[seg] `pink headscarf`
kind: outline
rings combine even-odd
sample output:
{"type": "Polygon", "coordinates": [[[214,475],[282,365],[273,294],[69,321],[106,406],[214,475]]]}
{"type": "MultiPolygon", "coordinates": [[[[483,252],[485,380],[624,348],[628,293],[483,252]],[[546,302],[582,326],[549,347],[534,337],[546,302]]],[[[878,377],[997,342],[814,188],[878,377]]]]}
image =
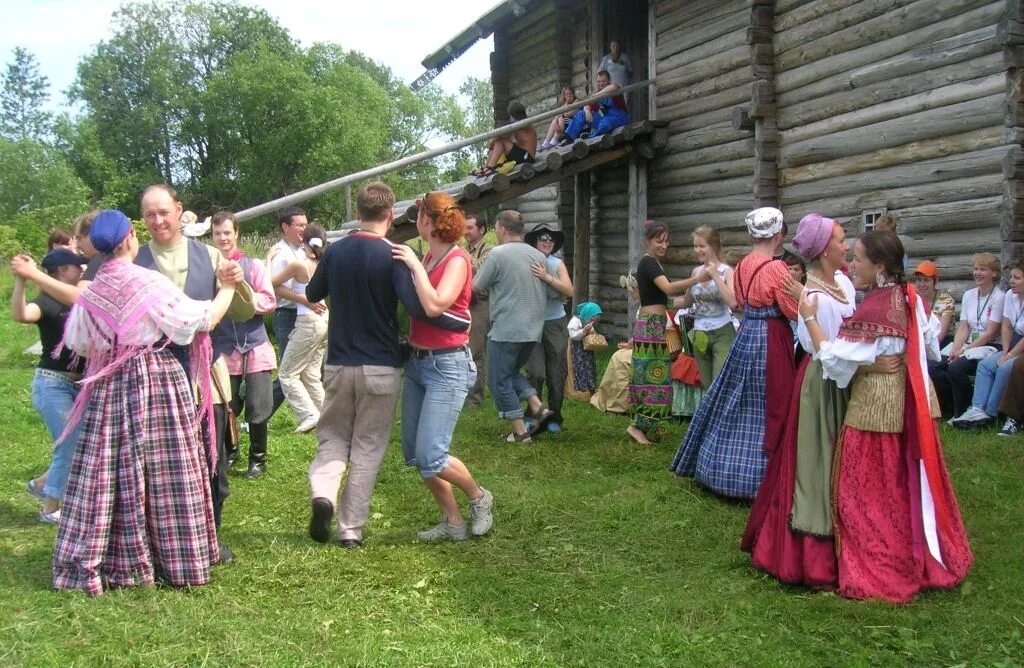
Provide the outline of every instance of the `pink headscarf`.
{"type": "Polygon", "coordinates": [[[817,213],[811,213],[801,218],[793,241],[793,245],[806,262],[811,262],[821,254],[826,249],[837,221],[823,216],[817,213]]]}

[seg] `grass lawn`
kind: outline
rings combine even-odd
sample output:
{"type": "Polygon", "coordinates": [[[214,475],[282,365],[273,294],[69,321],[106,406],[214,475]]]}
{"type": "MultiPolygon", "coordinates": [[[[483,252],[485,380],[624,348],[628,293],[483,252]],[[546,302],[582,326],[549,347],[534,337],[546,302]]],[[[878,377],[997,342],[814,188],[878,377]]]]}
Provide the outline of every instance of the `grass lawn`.
{"type": "MultiPolygon", "coordinates": [[[[235,550],[236,563],[215,568],[213,584],[190,591],[161,588],[112,591],[99,598],[50,591],[50,567],[55,529],[36,523],[36,502],[23,490],[25,481],[48,465],[49,441],[28,397],[34,361],[20,352],[36,339],[35,328],[0,319],[0,605],[0,665],[268,665],[480,666],[723,665],[1020,665],[1024,660],[1022,511],[1024,437],[965,436],[943,428],[945,451],[977,560],[965,584],[955,591],[927,593],[908,606],[861,602],[785,586],[751,568],[738,546],[748,508],[724,502],[665,471],[684,429],[676,425],[666,443],[648,448],[633,445],[624,434],[627,421],[570,401],[564,433],[528,447],[499,444],[500,425],[491,408],[466,410],[457,429],[454,450],[496,498],[496,524],[490,536],[460,544],[424,545],[414,542],[414,532],[435,522],[439,514],[415,472],[402,467],[396,430],[378,484],[362,550],[317,545],[307,537],[308,505],[306,471],[315,447],[314,436],[293,436],[294,420],[285,408],[272,421],[268,475],[246,482],[235,469],[221,536],[235,550]]],[[[9,299],[10,279],[7,273],[0,296],[9,299]]]]}

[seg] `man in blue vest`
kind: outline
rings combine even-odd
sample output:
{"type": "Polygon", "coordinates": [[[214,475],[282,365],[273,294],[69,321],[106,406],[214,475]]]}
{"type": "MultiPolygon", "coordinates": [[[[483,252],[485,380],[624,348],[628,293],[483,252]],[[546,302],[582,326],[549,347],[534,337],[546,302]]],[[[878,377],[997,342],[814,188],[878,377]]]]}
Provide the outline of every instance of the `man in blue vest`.
{"type": "MultiPolygon", "coordinates": [[[[151,241],[140,249],[135,261],[138,265],[159,271],[194,300],[212,300],[217,291],[218,270],[236,284],[236,294],[227,316],[236,321],[248,321],[254,314],[252,290],[244,281],[241,267],[236,263],[224,260],[219,250],[183,236],[180,219],[183,209],[173,188],[163,183],[147,187],[142,195],[140,207],[143,218],[152,237],[151,241]]],[[[223,433],[226,419],[222,404],[216,407],[217,425],[206,425],[217,432],[218,458],[215,468],[209,472],[215,519],[218,530],[221,524],[223,502],[229,493],[223,433]]],[[[230,401],[230,383],[225,363],[220,358],[221,354],[230,353],[229,347],[223,340],[219,346],[215,344],[213,355],[215,362],[213,371],[220,379],[220,387],[225,388],[225,397],[213,391],[214,403],[224,404],[230,401]]],[[[172,345],[168,347],[181,362],[187,376],[190,368],[187,348],[172,345]]],[[[234,557],[228,547],[221,542],[221,562],[229,562],[234,557]]]]}

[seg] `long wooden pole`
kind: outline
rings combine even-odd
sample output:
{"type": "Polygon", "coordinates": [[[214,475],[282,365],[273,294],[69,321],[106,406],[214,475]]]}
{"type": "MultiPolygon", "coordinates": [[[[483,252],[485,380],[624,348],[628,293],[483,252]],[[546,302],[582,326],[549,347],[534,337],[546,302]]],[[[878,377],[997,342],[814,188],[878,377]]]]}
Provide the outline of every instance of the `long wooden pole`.
{"type": "Polygon", "coordinates": [[[237,212],[235,217],[239,222],[295,205],[315,197],[350,184],[404,168],[423,161],[431,159],[462,148],[501,136],[552,118],[566,112],[614,95],[622,94],[648,86],[653,83],[653,79],[647,79],[601,95],[595,95],[580,101],[572,103],[496,129],[454,142],[398,160],[352,174],[237,212]]]}

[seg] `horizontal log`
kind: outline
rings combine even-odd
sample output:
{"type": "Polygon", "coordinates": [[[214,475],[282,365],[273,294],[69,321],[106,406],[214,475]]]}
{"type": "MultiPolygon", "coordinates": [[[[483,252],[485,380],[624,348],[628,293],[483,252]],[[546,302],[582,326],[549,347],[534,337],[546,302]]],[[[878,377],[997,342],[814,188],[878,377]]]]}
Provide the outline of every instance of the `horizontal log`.
{"type": "Polygon", "coordinates": [[[752,157],[672,169],[665,169],[660,172],[663,178],[682,183],[694,183],[727,179],[753,174],[755,161],[752,157]]]}
{"type": "Polygon", "coordinates": [[[781,189],[782,199],[789,203],[813,200],[819,198],[823,192],[838,197],[876,189],[880,186],[891,188],[902,187],[989,174],[1002,174],[1003,160],[1009,150],[1004,146],[998,145],[989,148],[923,160],[918,160],[905,164],[838,176],[785,187],[781,189]]]}
{"type": "Polygon", "coordinates": [[[734,47],[685,66],[659,62],[656,65],[659,81],[657,85],[674,87],[690,85],[749,64],[750,55],[749,48],[745,43],[734,47]]]}
{"type": "Polygon", "coordinates": [[[718,17],[710,18],[698,24],[690,24],[666,31],[659,32],[656,49],[657,59],[662,60],[688,50],[713,41],[731,33],[746,29],[750,20],[750,9],[746,0],[730,0],[722,4],[730,5],[731,11],[718,17]]]}
{"type": "Polygon", "coordinates": [[[793,12],[806,14],[797,23],[793,23],[794,15],[783,15],[775,27],[776,32],[773,42],[777,53],[783,53],[822,37],[835,34],[842,30],[859,24],[898,8],[911,4],[916,0],[866,0],[858,2],[847,0],[822,0],[810,6],[815,11],[813,16],[805,16],[811,12],[793,12]]]}
{"type": "Polygon", "coordinates": [[[866,153],[890,146],[899,145],[921,140],[966,132],[986,127],[1002,125],[1002,93],[907,115],[902,117],[840,131],[824,136],[816,136],[800,141],[790,142],[789,133],[783,133],[778,162],[780,167],[790,167],[866,153]]]}
{"type": "Polygon", "coordinates": [[[658,115],[660,119],[670,121],[686,117],[696,116],[710,111],[733,107],[750,101],[750,83],[743,83],[737,86],[694,100],[684,100],[674,104],[658,105],[658,115]]]}
{"type": "Polygon", "coordinates": [[[736,69],[716,75],[690,85],[671,83],[667,80],[663,81],[660,71],[657,89],[657,101],[659,109],[662,107],[699,98],[750,83],[754,79],[745,63],[736,69]]]}
{"type": "Polygon", "coordinates": [[[1000,119],[993,124],[1002,125],[1002,97],[1005,92],[1006,78],[1003,72],[961,82],[892,100],[884,104],[876,104],[845,113],[832,115],[821,120],[791,128],[782,132],[783,143],[794,143],[826,135],[830,135],[915,114],[923,122],[930,122],[922,116],[931,110],[937,115],[942,115],[952,106],[986,97],[991,108],[984,111],[1000,113],[1000,119]],[[997,103],[993,97],[999,95],[1000,99],[997,103]]]}
{"type": "Polygon", "coordinates": [[[901,232],[905,239],[904,244],[907,255],[929,258],[940,256],[957,249],[979,249],[975,252],[1000,248],[1001,241],[999,225],[994,222],[990,225],[969,230],[957,230],[953,231],[935,230],[926,234],[910,237],[901,232]]]}
{"type": "Polygon", "coordinates": [[[781,201],[782,209],[789,220],[798,220],[807,213],[818,212],[842,220],[854,218],[859,220],[864,210],[884,207],[893,212],[905,208],[1002,195],[1004,181],[1000,174],[988,174],[966,178],[899,188],[883,188],[840,197],[832,197],[825,193],[819,200],[800,202],[788,202],[784,197],[781,201]]]}
{"type": "Polygon", "coordinates": [[[749,177],[726,179],[704,183],[682,184],[673,179],[663,178],[656,169],[652,169],[649,178],[649,201],[672,201],[676,199],[691,199],[712,198],[752,192],[752,183],[749,177]]]}
{"type": "Polygon", "coordinates": [[[876,169],[964,153],[976,149],[982,149],[1003,144],[1001,131],[997,126],[949,136],[940,137],[882,149],[861,155],[779,170],[779,186],[783,187],[876,169]]]}
{"type": "MultiPolygon", "coordinates": [[[[784,67],[778,63],[779,71],[775,82],[777,93],[781,94],[807,85],[834,74],[873,64],[877,65],[885,59],[950,38],[993,24],[1001,14],[1001,6],[997,3],[976,6],[982,0],[969,0],[972,10],[946,17],[934,12],[928,7],[923,8],[917,21],[893,24],[882,35],[872,34],[863,46],[810,60],[803,64],[784,67]],[[913,25],[922,25],[914,30],[913,25]]],[[[939,0],[948,13],[951,4],[956,5],[961,0],[939,0]]],[[[927,4],[929,0],[923,0],[915,5],[927,4]]]]}
{"type": "Polygon", "coordinates": [[[753,138],[753,132],[733,129],[731,120],[723,123],[713,124],[683,132],[676,131],[671,133],[667,147],[668,152],[703,148],[747,138],[753,138]]]}
{"type": "MultiPolygon", "coordinates": [[[[837,92],[787,106],[780,103],[776,121],[781,129],[788,129],[836,117],[861,109],[902,99],[906,100],[931,92],[931,100],[947,99],[947,103],[969,99],[973,92],[964,84],[993,76],[1003,77],[1002,55],[994,52],[975,59],[956,63],[879,82],[870,83],[865,86],[837,92]]],[[[881,115],[893,117],[893,112],[886,111],[881,115]]],[[[883,110],[893,105],[884,105],[883,110]]]]}
{"type": "Polygon", "coordinates": [[[912,31],[926,27],[948,18],[956,18],[971,9],[987,4],[991,4],[991,0],[917,0],[909,4],[895,8],[883,14],[818,38],[804,42],[787,51],[776,54],[776,65],[780,71],[793,69],[831,57],[842,56],[864,46],[876,44],[880,41],[898,36],[905,36],[912,31]]]}
{"type": "MultiPolygon", "coordinates": [[[[732,106],[690,116],[686,115],[681,117],[672,118],[667,115],[664,115],[665,120],[670,120],[670,131],[675,132],[682,132],[699,128],[708,125],[719,123],[725,120],[732,120],[732,106]]],[[[663,116],[660,112],[658,116],[663,116]]]]}
{"type": "Polygon", "coordinates": [[[658,162],[658,169],[663,170],[724,161],[754,157],[754,141],[751,137],[740,140],[691,150],[682,150],[666,156],[658,162]]]}
{"type": "Polygon", "coordinates": [[[914,237],[939,231],[968,230],[990,226],[1000,218],[1000,209],[1003,198],[998,196],[934,204],[928,204],[917,207],[903,208],[897,212],[898,231],[914,237]]]}
{"type": "Polygon", "coordinates": [[[678,28],[685,28],[699,25],[708,21],[716,19],[735,10],[732,3],[719,0],[682,0],[679,2],[657,3],[655,24],[658,34],[666,33],[678,28]]]}
{"type": "Polygon", "coordinates": [[[799,25],[812,22],[816,19],[837,11],[857,1],[855,0],[807,0],[798,7],[788,8],[776,2],[775,7],[775,19],[774,28],[778,32],[788,31],[799,25]]]}

